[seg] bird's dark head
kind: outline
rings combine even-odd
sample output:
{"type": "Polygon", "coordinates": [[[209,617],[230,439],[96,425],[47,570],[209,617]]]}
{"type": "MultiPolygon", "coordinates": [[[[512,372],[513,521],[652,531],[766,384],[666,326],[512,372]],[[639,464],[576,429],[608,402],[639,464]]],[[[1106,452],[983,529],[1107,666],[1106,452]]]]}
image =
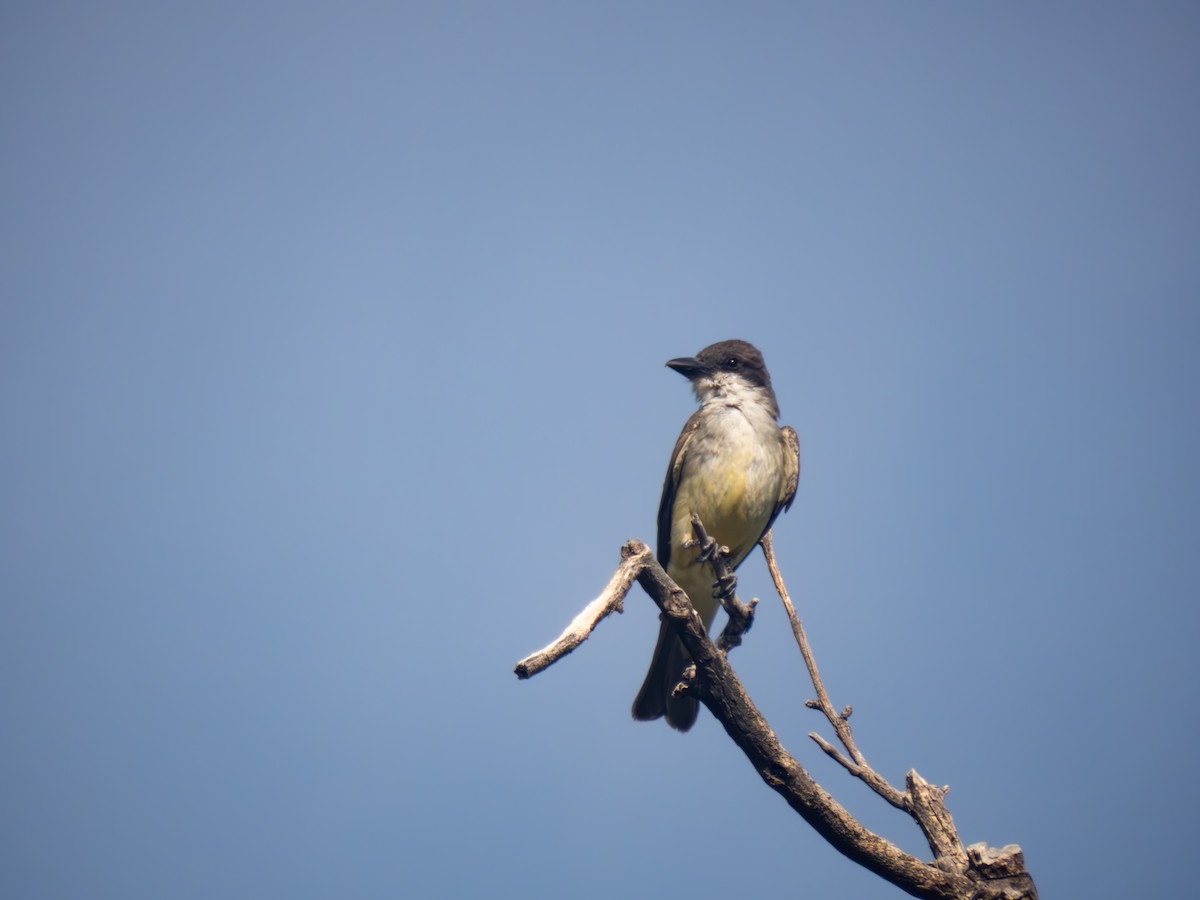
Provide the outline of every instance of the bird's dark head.
{"type": "Polygon", "coordinates": [[[698,398],[703,403],[711,399],[727,399],[740,402],[744,393],[763,394],[775,408],[775,399],[769,374],[762,355],[758,349],[748,342],[736,339],[718,342],[703,349],[696,356],[673,359],[665,364],[688,378],[692,383],[698,398]]]}
{"type": "Polygon", "coordinates": [[[770,388],[770,378],[762,355],[758,349],[748,342],[740,340],[727,340],[710,345],[699,352],[696,356],[673,359],[665,364],[693,381],[702,378],[710,378],[722,373],[731,376],[735,376],[762,387],[770,388]]]}

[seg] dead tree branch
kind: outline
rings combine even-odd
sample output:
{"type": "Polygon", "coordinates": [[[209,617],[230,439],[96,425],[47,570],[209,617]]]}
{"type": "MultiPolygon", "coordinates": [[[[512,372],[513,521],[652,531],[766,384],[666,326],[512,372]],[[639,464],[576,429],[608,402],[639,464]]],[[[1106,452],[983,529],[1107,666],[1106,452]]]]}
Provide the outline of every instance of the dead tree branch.
{"type": "Polygon", "coordinates": [[[829,755],[855,776],[862,780],[889,803],[900,809],[908,809],[905,795],[872,769],[856,745],[849,720],[852,710],[848,705],[841,713],[835,711],[824,686],[802,624],[784,584],[773,550],[772,534],[769,530],[760,542],[771,576],[785,608],[795,637],[817,694],[817,699],[807,701],[805,705],[821,711],[832,726],[851,759],[847,759],[815,732],[808,735],[829,755]]]}
{"type": "Polygon", "coordinates": [[[871,767],[856,744],[849,721],[852,707],[847,706],[840,713],[835,711],[821,678],[801,620],[791,600],[774,554],[772,534],[768,532],[760,542],[775,586],[787,613],[795,637],[818,698],[806,702],[807,707],[820,710],[832,726],[851,759],[846,759],[835,747],[815,732],[808,734],[822,750],[894,806],[909,813],[920,827],[935,858],[935,864],[947,872],[966,873],[969,868],[968,854],[962,844],[944,800],[948,787],[938,788],[928,783],[913,769],[906,774],[906,792],[899,791],[871,767]]]}
{"type": "Polygon", "coordinates": [[[891,803],[913,815],[924,832],[936,861],[925,862],[862,826],[783,747],[742,686],[722,650],[712,642],[686,594],[667,575],[643,542],[632,540],[622,547],[620,565],[603,593],[584,610],[554,643],[521,661],[516,668],[517,677],[528,678],[577,647],[604,616],[620,605],[635,579],[674,624],[697,669],[692,688],[758,772],[759,776],[839,852],[913,896],[943,900],[1038,900],[1019,847],[1013,844],[998,850],[977,843],[964,850],[944,803],[945,789],[935,787],[910,770],[902,793],[871,769],[855,743],[848,722],[850,709],[835,713],[820,678],[800,622],[777,570],[768,534],[763,546],[820,699],[810,703],[825,714],[846,750],[848,757],[816,735],[811,735],[825,751],[891,803]]]}
{"type": "Polygon", "coordinates": [[[602,592],[577,615],[558,638],[548,646],[528,656],[517,664],[514,670],[519,679],[526,679],[541,671],[572,651],[587,638],[599,623],[614,611],[623,612],[623,599],[647,562],[654,562],[654,555],[647,546],[638,542],[640,549],[627,553],[633,542],[622,548],[621,563],[602,592]]]}

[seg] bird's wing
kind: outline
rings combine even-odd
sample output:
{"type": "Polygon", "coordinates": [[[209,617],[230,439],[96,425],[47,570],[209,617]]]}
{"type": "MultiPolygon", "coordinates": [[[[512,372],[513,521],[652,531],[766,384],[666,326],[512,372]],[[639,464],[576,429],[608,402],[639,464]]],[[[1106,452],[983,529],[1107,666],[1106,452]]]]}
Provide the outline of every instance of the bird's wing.
{"type": "Polygon", "coordinates": [[[785,458],[785,470],[786,474],[775,513],[776,517],[781,510],[785,511],[790,509],[795,497],[800,470],[800,448],[797,432],[790,426],[782,426],[781,432],[784,438],[786,447],[785,458]]]}
{"type": "Polygon", "coordinates": [[[784,484],[779,486],[779,502],[775,504],[775,511],[770,514],[770,520],[758,538],[760,541],[769,531],[779,514],[792,508],[792,500],[796,499],[796,488],[800,480],[800,436],[791,425],[786,425],[778,431],[784,438],[784,484]]]}
{"type": "Polygon", "coordinates": [[[795,430],[790,426],[782,426],[780,430],[785,442],[785,455],[784,459],[785,473],[776,507],[762,535],[767,533],[780,513],[789,509],[794,501],[800,470],[800,452],[798,436],[795,430]]]}
{"type": "Polygon", "coordinates": [[[672,510],[687,451],[688,446],[700,423],[700,410],[697,410],[688,420],[677,439],[666,474],[658,513],[657,558],[664,569],[668,566],[671,549],[672,510]]]}

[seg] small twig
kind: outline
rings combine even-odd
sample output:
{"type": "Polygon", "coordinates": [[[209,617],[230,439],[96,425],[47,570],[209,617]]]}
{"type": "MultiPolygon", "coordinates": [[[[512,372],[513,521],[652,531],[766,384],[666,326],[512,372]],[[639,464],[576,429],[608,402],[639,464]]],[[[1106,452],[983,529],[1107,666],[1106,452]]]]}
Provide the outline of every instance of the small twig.
{"type": "MultiPolygon", "coordinates": [[[[731,602],[737,604],[738,612],[728,616],[726,624],[716,642],[717,647],[726,655],[733,649],[741,644],[743,635],[749,630],[753,620],[755,609],[758,603],[758,598],[752,598],[748,604],[743,604],[734,597],[731,602]]],[[[727,605],[726,610],[732,608],[727,605]]]]}
{"type": "Polygon", "coordinates": [[[623,599],[648,562],[654,561],[653,554],[645,544],[641,544],[639,549],[627,543],[622,549],[622,560],[614,574],[599,596],[589,603],[572,621],[555,641],[518,662],[514,670],[519,678],[526,679],[541,671],[572,651],[588,637],[600,621],[615,611],[623,612],[623,599]]]}
{"type": "MultiPolygon", "coordinates": [[[[774,555],[772,536],[769,530],[760,541],[773,582],[786,610],[793,632],[817,694],[817,701],[807,701],[806,705],[820,710],[831,724],[854,764],[850,765],[839,757],[835,757],[854,775],[862,780],[878,794],[894,806],[907,811],[909,807],[905,794],[894,787],[870,767],[865,757],[857,747],[848,719],[852,710],[849,706],[840,714],[835,711],[825,689],[802,624],[788,593],[774,555]]],[[[817,742],[822,743],[816,736],[810,735],[817,742]]]]}
{"type": "Polygon", "coordinates": [[[859,767],[842,755],[840,751],[819,734],[815,732],[810,732],[808,736],[829,756],[841,765],[849,772],[857,777],[860,776],[860,772],[859,767]]]}

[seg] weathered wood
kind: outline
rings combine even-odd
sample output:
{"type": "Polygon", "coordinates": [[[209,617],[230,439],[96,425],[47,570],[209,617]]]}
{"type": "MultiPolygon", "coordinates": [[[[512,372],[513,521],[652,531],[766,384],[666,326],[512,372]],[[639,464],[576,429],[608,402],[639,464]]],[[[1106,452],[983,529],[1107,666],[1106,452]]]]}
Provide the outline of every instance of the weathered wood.
{"type": "Polygon", "coordinates": [[[555,642],[518,663],[515,673],[523,679],[537,673],[576,648],[605,616],[619,609],[635,579],[675,626],[694,663],[695,672],[684,689],[695,692],[767,784],[838,851],[913,896],[943,900],[1037,900],[1037,892],[1017,844],[997,850],[978,843],[964,849],[944,801],[946,789],[933,786],[911,769],[906,779],[906,791],[901,792],[873,771],[856,745],[848,723],[851,707],[835,712],[825,690],[801,624],[780,577],[767,532],[762,544],[819,698],[806,704],[823,712],[846,749],[847,757],[818,735],[811,735],[828,754],[895,806],[909,813],[923,830],[935,860],[924,862],[862,826],[787,752],[751,700],[729,664],[726,653],[714,643],[684,591],[670,579],[644,543],[630,540],[621,550],[622,562],[603,592],[582,611],[555,642]]]}
{"type": "Polygon", "coordinates": [[[914,770],[908,770],[906,782],[910,811],[925,835],[934,857],[935,864],[947,871],[963,873],[968,869],[968,857],[959,837],[952,818],[944,803],[948,787],[939,788],[929,783],[914,770]]]}
{"type": "Polygon", "coordinates": [[[579,646],[602,620],[613,612],[623,612],[623,600],[647,561],[653,561],[653,554],[646,545],[639,542],[641,548],[633,549],[632,542],[623,547],[621,562],[603,591],[577,615],[555,641],[518,662],[513,670],[518,678],[526,679],[541,671],[579,646]]]}

